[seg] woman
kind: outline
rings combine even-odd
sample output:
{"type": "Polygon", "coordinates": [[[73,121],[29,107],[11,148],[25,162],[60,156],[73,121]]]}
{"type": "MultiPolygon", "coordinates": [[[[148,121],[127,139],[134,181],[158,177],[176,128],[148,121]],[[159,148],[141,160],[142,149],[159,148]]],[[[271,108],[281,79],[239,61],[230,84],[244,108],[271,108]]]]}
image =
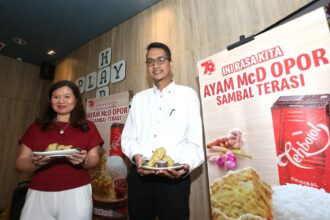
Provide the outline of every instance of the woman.
{"type": "Polygon", "coordinates": [[[48,95],[48,106],[43,116],[31,124],[19,141],[20,147],[20,151],[16,163],[16,168],[19,172],[28,173],[33,173],[26,199],[21,216],[20,220],[69,220],[88,220],[92,219],[92,193],[88,169],[96,166],[99,161],[99,146],[104,143],[94,124],[86,119],[86,114],[78,87],[73,82],[64,80],[51,85],[48,95]],[[50,145],[54,146],[55,144],[75,147],[79,148],[80,152],[62,157],[40,156],[33,154],[34,151],[43,151],[50,145]]]}

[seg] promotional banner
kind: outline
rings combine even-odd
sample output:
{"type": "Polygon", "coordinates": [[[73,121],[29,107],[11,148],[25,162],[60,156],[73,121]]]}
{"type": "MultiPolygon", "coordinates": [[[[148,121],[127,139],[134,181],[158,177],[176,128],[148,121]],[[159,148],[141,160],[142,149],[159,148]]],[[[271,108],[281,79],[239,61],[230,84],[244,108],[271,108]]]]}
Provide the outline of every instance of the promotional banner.
{"type": "Polygon", "coordinates": [[[94,122],[104,141],[104,145],[101,150],[100,155],[101,159],[99,165],[96,169],[91,171],[93,195],[94,207],[93,214],[109,219],[127,219],[127,187],[126,178],[128,170],[128,163],[121,150],[121,134],[128,114],[130,94],[129,92],[124,92],[100,98],[88,99],[86,108],[88,120],[94,122]]]}
{"type": "MultiPolygon", "coordinates": [[[[212,214],[213,219],[309,219],[311,218],[299,218],[298,213],[307,211],[296,210],[297,206],[290,206],[290,199],[299,201],[298,195],[307,195],[306,190],[314,190],[326,196],[330,189],[329,107],[330,97],[330,41],[329,28],[323,7],[307,14],[260,35],[256,36],[254,40],[229,51],[225,50],[197,62],[200,84],[200,93],[202,105],[212,214]],[[277,209],[281,209],[277,214],[283,217],[275,218],[277,209]],[[296,217],[289,214],[296,211],[296,217]],[[278,207],[285,203],[287,207],[278,207]]],[[[320,204],[319,199],[309,202],[309,206],[320,204]]],[[[313,219],[327,219],[314,217],[313,219]]],[[[318,195],[313,191],[312,195],[318,195]]]]}

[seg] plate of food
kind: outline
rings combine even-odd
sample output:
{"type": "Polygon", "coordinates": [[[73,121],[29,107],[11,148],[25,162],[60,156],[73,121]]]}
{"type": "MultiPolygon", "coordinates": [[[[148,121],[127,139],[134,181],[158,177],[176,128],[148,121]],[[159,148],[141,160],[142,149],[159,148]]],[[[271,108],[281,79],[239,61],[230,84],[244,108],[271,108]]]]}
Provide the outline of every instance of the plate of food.
{"type": "Polygon", "coordinates": [[[61,157],[68,156],[74,153],[78,153],[81,151],[80,148],[75,148],[71,145],[63,145],[55,143],[48,145],[48,146],[45,151],[34,151],[33,154],[36,155],[42,156],[57,157],[61,157]]]}
{"type": "Polygon", "coordinates": [[[104,205],[108,208],[120,208],[125,206],[127,201],[127,184],[126,179],[122,178],[113,179],[111,176],[104,171],[97,171],[92,174],[92,180],[91,185],[92,183],[93,196],[94,202],[99,206],[104,206],[104,205]]]}
{"type": "Polygon", "coordinates": [[[71,155],[71,154],[80,152],[80,150],[74,148],[74,149],[61,150],[53,151],[34,151],[33,154],[36,155],[41,156],[58,157],[62,157],[71,155]]]}
{"type": "Polygon", "coordinates": [[[145,157],[145,162],[144,162],[142,167],[143,169],[154,170],[159,170],[176,169],[180,169],[185,165],[176,162],[168,155],[166,153],[166,149],[163,147],[159,147],[154,150],[152,156],[150,159],[146,159],[145,157]]]}
{"type": "Polygon", "coordinates": [[[174,165],[169,166],[165,163],[164,165],[164,161],[159,161],[153,166],[148,165],[149,160],[146,160],[143,165],[142,168],[148,170],[162,170],[173,169],[177,170],[183,168],[184,164],[176,163],[172,164],[174,165]]]}

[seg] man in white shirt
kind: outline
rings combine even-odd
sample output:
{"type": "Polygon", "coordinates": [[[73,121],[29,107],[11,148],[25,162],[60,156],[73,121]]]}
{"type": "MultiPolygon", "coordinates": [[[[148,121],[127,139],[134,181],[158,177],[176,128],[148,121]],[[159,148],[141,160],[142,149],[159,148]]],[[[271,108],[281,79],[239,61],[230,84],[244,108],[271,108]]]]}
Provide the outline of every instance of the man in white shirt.
{"type": "Polygon", "coordinates": [[[200,115],[200,103],[196,92],[187,86],[177,85],[173,82],[171,51],[165,44],[155,42],[148,45],[147,50],[146,59],[147,73],[154,81],[153,87],[138,93],[133,98],[130,111],[122,134],[121,144],[123,152],[134,164],[131,168],[127,178],[128,184],[128,207],[130,220],[154,220],[157,215],[160,220],[165,220],[178,219],[182,220],[189,219],[189,204],[190,182],[189,173],[203,163],[204,157],[201,116],[200,115]],[[177,162],[185,165],[179,169],[161,169],[149,170],[142,167],[145,159],[150,159],[154,150],[160,147],[164,147],[167,155],[177,162]]]}

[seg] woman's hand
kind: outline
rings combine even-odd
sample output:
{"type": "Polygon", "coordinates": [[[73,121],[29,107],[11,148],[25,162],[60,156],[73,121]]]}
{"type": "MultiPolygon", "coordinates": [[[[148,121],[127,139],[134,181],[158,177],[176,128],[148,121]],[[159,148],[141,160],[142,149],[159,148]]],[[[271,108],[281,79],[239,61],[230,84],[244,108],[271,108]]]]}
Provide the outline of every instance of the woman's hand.
{"type": "Polygon", "coordinates": [[[96,167],[99,162],[100,159],[99,154],[99,145],[95,146],[87,152],[86,150],[82,150],[78,153],[75,153],[71,155],[66,157],[69,162],[74,165],[80,165],[84,167],[86,169],[88,169],[96,167]]]}
{"type": "Polygon", "coordinates": [[[16,160],[15,166],[18,172],[27,173],[33,172],[37,169],[47,164],[54,159],[47,156],[40,156],[34,155],[31,149],[25,145],[23,144],[21,144],[19,154],[16,160]]]}
{"type": "Polygon", "coordinates": [[[43,156],[35,155],[31,152],[31,161],[33,165],[37,168],[39,168],[46,165],[47,164],[52,160],[54,159],[47,156],[43,156]]]}
{"type": "Polygon", "coordinates": [[[88,159],[88,155],[86,150],[82,150],[78,153],[71,154],[71,155],[66,157],[69,162],[74,165],[81,165],[85,167],[86,165],[87,167],[88,159]]]}

